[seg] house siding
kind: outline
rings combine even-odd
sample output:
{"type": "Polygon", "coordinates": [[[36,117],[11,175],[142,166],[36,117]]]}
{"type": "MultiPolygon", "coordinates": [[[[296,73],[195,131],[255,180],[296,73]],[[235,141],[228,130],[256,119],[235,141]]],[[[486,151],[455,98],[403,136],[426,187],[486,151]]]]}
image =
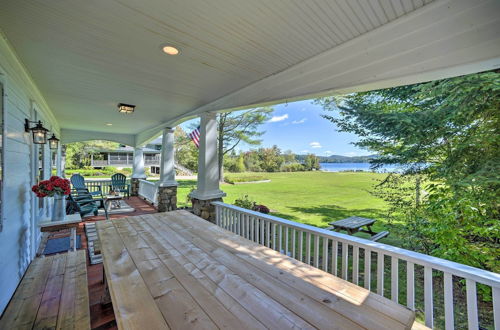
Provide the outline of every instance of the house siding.
{"type": "MultiPolygon", "coordinates": [[[[44,200],[44,206],[40,209],[31,189],[34,179],[36,167],[32,160],[32,154],[38,150],[32,143],[30,134],[24,132],[24,123],[25,117],[33,120],[35,111],[44,125],[58,134],[59,128],[55,119],[43,97],[7,40],[0,33],[0,83],[3,87],[4,93],[3,105],[4,109],[4,172],[2,213],[3,221],[3,227],[0,233],[0,313],[3,312],[35,254],[40,242],[41,235],[37,225],[38,218],[48,214],[49,204],[44,200]]],[[[44,145],[44,164],[50,164],[50,152],[47,145],[44,145]]],[[[50,169],[44,173],[45,178],[50,176],[50,169]]]]}

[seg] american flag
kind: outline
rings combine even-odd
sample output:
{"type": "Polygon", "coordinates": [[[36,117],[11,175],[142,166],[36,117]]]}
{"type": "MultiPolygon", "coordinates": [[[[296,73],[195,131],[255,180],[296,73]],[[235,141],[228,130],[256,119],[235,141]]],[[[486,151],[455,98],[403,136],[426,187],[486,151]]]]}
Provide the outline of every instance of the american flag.
{"type": "Polygon", "coordinates": [[[199,148],[200,132],[200,126],[199,126],[195,129],[188,135],[196,146],[198,148],[199,148]]]}

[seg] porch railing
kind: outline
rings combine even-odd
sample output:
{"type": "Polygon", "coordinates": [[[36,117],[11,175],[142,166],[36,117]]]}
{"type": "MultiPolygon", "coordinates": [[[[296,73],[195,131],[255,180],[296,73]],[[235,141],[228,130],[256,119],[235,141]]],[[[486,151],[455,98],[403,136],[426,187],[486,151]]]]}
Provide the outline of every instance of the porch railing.
{"type": "Polygon", "coordinates": [[[221,227],[255,242],[268,247],[356,284],[362,286],[394,301],[405,305],[412,310],[416,309],[416,289],[421,287],[420,275],[423,269],[423,308],[426,326],[433,327],[435,322],[434,305],[436,299],[433,282],[443,279],[444,316],[445,329],[454,329],[455,325],[454,309],[459,307],[454,300],[454,280],[465,280],[466,288],[466,308],[468,329],[479,329],[477,282],[492,288],[493,303],[488,306],[493,309],[494,329],[500,329],[500,275],[487,271],[446,260],[392,246],[307,225],[256,212],[220,202],[213,202],[216,208],[216,224],[221,227]],[[400,301],[400,297],[406,297],[405,301],[400,301]],[[390,276],[390,280],[385,276],[390,276]]]}
{"type": "MultiPolygon", "coordinates": [[[[107,178],[103,179],[85,179],[85,185],[89,190],[90,191],[96,191],[98,188],[100,186],[104,195],[108,194],[110,190],[111,183],[111,179],[110,178],[107,178]]],[[[127,183],[129,184],[131,180],[127,179],[127,183]]]]}
{"type": "Polygon", "coordinates": [[[139,180],[139,190],[138,192],[139,196],[147,200],[156,206],[157,202],[157,187],[155,183],[150,181],[144,180],[139,180]]]}

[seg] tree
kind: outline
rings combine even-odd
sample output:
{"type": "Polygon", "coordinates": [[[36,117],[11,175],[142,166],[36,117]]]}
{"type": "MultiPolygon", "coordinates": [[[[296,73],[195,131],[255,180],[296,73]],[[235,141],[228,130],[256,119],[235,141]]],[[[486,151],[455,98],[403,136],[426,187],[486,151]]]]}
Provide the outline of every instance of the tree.
{"type": "Polygon", "coordinates": [[[107,141],[97,140],[93,140],[95,141],[77,142],[66,144],[66,168],[71,169],[76,169],[91,165],[91,155],[97,156],[101,150],[113,150],[119,147],[119,143],[107,141]]]}
{"type": "MultiPolygon", "coordinates": [[[[425,196],[416,191],[419,202],[402,210],[409,221],[417,224],[418,235],[425,238],[425,242],[432,254],[459,262],[495,271],[500,271],[500,226],[498,200],[500,164],[500,74],[496,72],[486,72],[414,85],[348,95],[341,97],[330,97],[318,100],[326,111],[339,111],[341,117],[334,117],[328,113],[323,116],[336,124],[340,131],[355,133],[361,138],[357,146],[377,152],[379,157],[371,162],[376,167],[386,164],[403,164],[406,175],[426,175],[432,183],[425,186],[425,196]]],[[[417,245],[424,242],[416,235],[411,241],[417,245]]],[[[406,230],[410,235],[414,231],[406,230]]]]}
{"type": "Polygon", "coordinates": [[[188,169],[193,171],[197,171],[198,163],[198,150],[186,133],[180,126],[176,126],[174,134],[175,142],[174,144],[175,148],[175,158],[178,164],[182,165],[188,169]]]}
{"type": "Polygon", "coordinates": [[[279,171],[284,161],[284,157],[282,156],[279,148],[275,145],[270,148],[260,148],[258,151],[259,155],[261,158],[261,165],[262,169],[266,172],[275,172],[279,171]]]}
{"type": "Polygon", "coordinates": [[[316,155],[312,154],[308,154],[305,159],[304,162],[304,167],[306,171],[319,170],[320,166],[319,163],[319,159],[316,155]]]}
{"type": "Polygon", "coordinates": [[[233,150],[242,142],[251,145],[258,145],[262,142],[258,138],[265,132],[258,129],[260,125],[269,119],[273,109],[268,107],[264,107],[241,112],[228,112],[218,114],[218,155],[219,177],[220,181],[224,180],[223,166],[224,156],[225,155],[233,150]]]}

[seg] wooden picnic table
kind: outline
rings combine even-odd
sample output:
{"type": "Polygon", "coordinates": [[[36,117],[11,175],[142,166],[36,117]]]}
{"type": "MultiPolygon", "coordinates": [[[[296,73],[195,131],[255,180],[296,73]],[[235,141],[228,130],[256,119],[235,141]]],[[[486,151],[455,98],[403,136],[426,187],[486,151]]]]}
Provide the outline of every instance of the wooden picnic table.
{"type": "Polygon", "coordinates": [[[377,220],[361,217],[353,216],[348,218],[329,223],[331,224],[336,231],[345,230],[351,235],[361,231],[362,232],[371,233],[369,234],[373,235],[377,234],[370,228],[377,220]],[[362,229],[365,225],[367,229],[362,229]]]}
{"type": "Polygon", "coordinates": [[[379,233],[372,231],[371,227],[377,220],[361,217],[353,216],[348,218],[329,223],[333,228],[336,232],[343,230],[347,231],[350,236],[358,232],[362,232],[367,233],[371,235],[371,240],[377,241],[378,240],[389,235],[389,231],[383,231],[379,233]],[[362,228],[366,226],[366,229],[362,228]]]}
{"type": "Polygon", "coordinates": [[[120,329],[163,329],[174,328],[197,329],[201,328],[256,329],[314,328],[331,329],[404,329],[413,326],[414,312],[388,299],[268,248],[225,230],[186,211],[165,212],[97,222],[97,228],[102,247],[103,263],[117,324],[120,329]]]}

